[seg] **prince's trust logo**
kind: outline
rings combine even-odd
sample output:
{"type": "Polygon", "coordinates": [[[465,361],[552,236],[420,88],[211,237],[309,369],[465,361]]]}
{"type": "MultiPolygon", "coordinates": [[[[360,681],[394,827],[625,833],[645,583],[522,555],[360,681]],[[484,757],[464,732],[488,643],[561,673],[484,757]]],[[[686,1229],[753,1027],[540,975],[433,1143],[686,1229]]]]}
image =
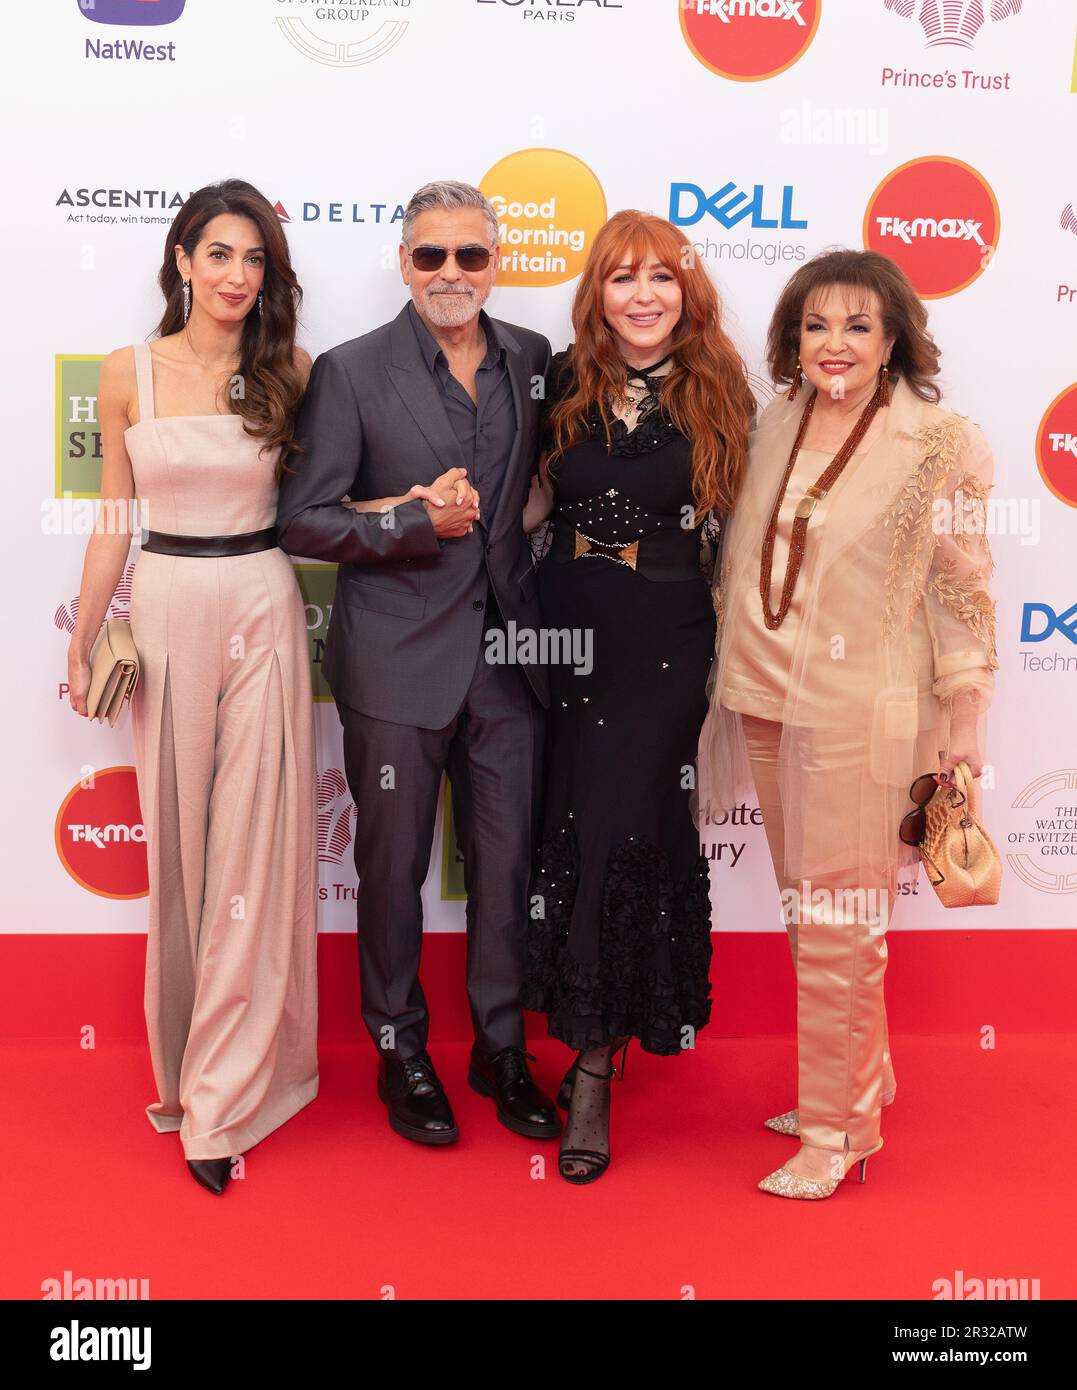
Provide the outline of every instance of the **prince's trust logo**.
{"type": "Polygon", "coordinates": [[[894,12],[903,19],[918,22],[929,47],[954,46],[971,49],[988,19],[993,23],[1008,19],[1021,11],[1023,0],[884,0],[885,9],[894,12]]]}

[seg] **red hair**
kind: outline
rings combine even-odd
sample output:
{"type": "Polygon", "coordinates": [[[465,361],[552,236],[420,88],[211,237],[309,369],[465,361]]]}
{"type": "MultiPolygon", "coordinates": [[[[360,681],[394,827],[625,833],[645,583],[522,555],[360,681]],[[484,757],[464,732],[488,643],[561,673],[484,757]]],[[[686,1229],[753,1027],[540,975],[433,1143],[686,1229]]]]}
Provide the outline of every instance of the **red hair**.
{"type": "Polygon", "coordinates": [[[604,283],[617,267],[629,264],[634,271],[648,260],[658,261],[676,277],[682,293],[682,314],[673,334],[674,362],[660,389],[659,404],[675,426],[691,443],[692,488],[698,517],[713,509],[731,512],[747,457],[748,426],[755,407],[743,362],[721,325],[721,307],[715,286],[690,241],[668,221],[633,209],[615,213],[597,233],[573,299],[572,319],[576,339],[568,360],[573,375],[568,392],[550,411],[553,446],[549,458],[551,463],[587,434],[587,416],[596,407],[610,442],[611,400],[624,396],[629,373],[603,312],[604,283]]]}

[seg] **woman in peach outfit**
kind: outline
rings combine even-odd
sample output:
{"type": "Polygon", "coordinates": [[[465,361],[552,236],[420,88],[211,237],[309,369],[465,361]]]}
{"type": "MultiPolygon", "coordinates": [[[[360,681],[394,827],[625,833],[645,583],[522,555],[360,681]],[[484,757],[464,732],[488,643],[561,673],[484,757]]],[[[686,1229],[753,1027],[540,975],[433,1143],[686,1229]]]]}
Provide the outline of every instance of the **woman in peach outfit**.
{"type": "Polygon", "coordinates": [[[993,604],[986,587],[992,564],[982,522],[992,471],[991,453],[978,426],[939,405],[938,350],[928,332],[926,311],[899,266],[877,253],[839,250],[821,254],[796,272],[778,301],[768,332],[771,378],[783,388],[752,430],[748,472],[729,533],[720,582],[722,618],[701,756],[710,778],[710,800],[730,806],[753,780],[782,897],[798,982],[798,1108],[766,1123],[801,1140],[799,1153],[759,1185],[767,1192],[798,1198],[829,1197],[848,1171],[881,1146],[880,1111],[896,1094],[883,997],[887,931],[901,873],[914,859],[898,837],[912,782],[925,773],[943,781],[963,759],[978,777],[982,767],[982,716],[991,697],[996,663],[993,604]]]}
{"type": "MultiPolygon", "coordinates": [[[[317,1095],[315,766],[312,696],[304,609],[291,562],[277,545],[274,526],[280,465],[311,362],[294,343],[299,290],[277,214],[252,185],[232,179],[192,193],[170,227],[159,281],[167,302],[156,340],[113,351],[101,366],[100,411],[104,444],[102,496],[126,503],[137,497],[147,530],[136,565],[131,600],[131,631],[140,659],[140,678],[131,702],[136,765],[148,855],[149,911],[145,1002],[150,1051],[159,1098],[146,1112],[156,1131],[178,1133],[193,1178],[214,1194],[226,1191],[232,1158],[255,1145],[317,1095]]],[[[89,652],[129,554],[130,527],[90,537],[69,658],[70,704],[85,716],[89,652]]]]}

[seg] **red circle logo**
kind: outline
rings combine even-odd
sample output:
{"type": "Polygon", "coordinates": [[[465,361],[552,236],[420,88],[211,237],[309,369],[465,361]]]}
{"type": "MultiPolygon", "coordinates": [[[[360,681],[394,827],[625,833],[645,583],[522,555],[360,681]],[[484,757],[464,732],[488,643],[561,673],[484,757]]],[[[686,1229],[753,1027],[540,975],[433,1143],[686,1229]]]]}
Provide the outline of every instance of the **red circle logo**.
{"type": "Polygon", "coordinates": [[[819,24],[822,0],[677,0],[682,33],[692,53],[705,66],[718,75],[734,81],[757,81],[777,75],[797,61],[811,44],[819,24]]]}
{"type": "Polygon", "coordinates": [[[102,896],[126,900],[148,895],[148,869],[144,827],[140,807],[135,769],[127,765],[95,770],[71,789],[59,809],[54,829],[57,853],[65,869],[81,887],[102,896]]]}
{"type": "Polygon", "coordinates": [[[999,205],[990,184],[977,170],[957,159],[945,156],[926,156],[909,161],[888,174],[871,195],[863,222],[864,247],[889,256],[901,266],[923,300],[945,297],[965,288],[981,275],[997,248],[1000,223],[999,205]]]}
{"type": "Polygon", "coordinates": [[[1036,451],[1038,468],[1045,485],[1060,500],[1071,506],[1077,507],[1077,382],[1063,390],[1052,402],[1042,417],[1036,436],[1036,451]]]}

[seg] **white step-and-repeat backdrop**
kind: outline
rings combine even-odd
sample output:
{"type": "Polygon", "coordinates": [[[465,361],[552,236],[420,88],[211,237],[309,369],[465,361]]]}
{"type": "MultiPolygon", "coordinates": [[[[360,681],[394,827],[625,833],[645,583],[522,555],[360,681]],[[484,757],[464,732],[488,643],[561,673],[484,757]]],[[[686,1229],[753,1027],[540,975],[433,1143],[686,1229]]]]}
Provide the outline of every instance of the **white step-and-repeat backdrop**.
{"type": "MultiPolygon", "coordinates": [[[[569,300],[593,234],[609,212],[631,205],[671,218],[687,231],[714,276],[761,401],[770,399],[761,354],[770,309],[790,272],[824,245],[871,246],[899,260],[929,304],[932,328],[944,351],[944,402],[983,425],[998,466],[992,511],[1001,668],[991,727],[985,817],[1008,862],[1001,907],[947,916],[921,881],[916,911],[899,914],[896,926],[1077,927],[1077,178],[1077,7],[1067,0],[321,0],[17,0],[3,9],[5,173],[2,352],[6,407],[5,658],[4,931],[134,932],[145,927],[146,870],[128,718],[115,730],[77,718],[66,701],[66,654],[102,461],[95,402],[99,361],[111,349],[149,336],[161,310],[154,280],[173,213],[194,188],[230,175],[251,180],[277,207],[305,293],[301,340],[314,354],[391,318],[404,300],[395,256],[403,205],[417,185],[446,176],[479,183],[502,215],[502,270],[489,309],[567,344],[569,300]]],[[[317,702],[321,929],[354,928],[353,824],[337,720],[319,669],[334,580],[332,567],[297,564],[307,609],[317,702]]],[[[749,803],[706,833],[718,930],[782,929],[757,806],[749,803]]],[[[429,930],[463,928],[462,878],[444,815],[439,818],[425,893],[429,930]]],[[[110,612],[126,615],[134,553],[110,612]]]]}

